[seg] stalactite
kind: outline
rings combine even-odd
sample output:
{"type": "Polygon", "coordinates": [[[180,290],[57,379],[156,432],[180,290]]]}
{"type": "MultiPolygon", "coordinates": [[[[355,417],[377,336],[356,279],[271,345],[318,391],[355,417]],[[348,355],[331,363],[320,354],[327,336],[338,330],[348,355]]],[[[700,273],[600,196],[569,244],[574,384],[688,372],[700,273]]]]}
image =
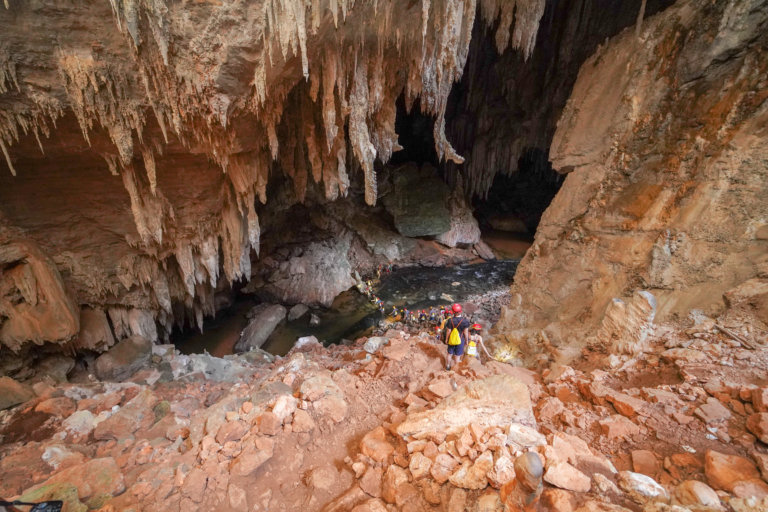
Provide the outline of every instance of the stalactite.
{"type": "MultiPolygon", "coordinates": [[[[69,43],[69,34],[62,36],[62,44],[50,49],[50,65],[58,74],[48,95],[35,88],[9,52],[0,48],[0,96],[14,94],[23,99],[13,111],[0,102],[0,149],[13,174],[13,146],[24,133],[50,135],[50,124],[71,109],[88,144],[105,131],[115,149],[93,144],[111,174],[120,174],[128,195],[139,240],[129,243],[143,257],[124,260],[117,277],[127,291],[137,286],[151,294],[166,330],[172,318],[201,320],[201,315],[213,313],[213,292],[222,278],[231,281],[250,277],[250,254],[259,250],[260,226],[254,201],[266,202],[270,169],[279,168],[292,180],[296,196],[303,201],[310,179],[332,200],[348,193],[351,173],[363,172],[367,204],[377,202],[375,159],[385,162],[400,148],[395,130],[396,100],[403,93],[410,108],[418,97],[422,112],[435,117],[435,144],[440,157],[458,163],[463,160],[445,136],[445,110],[451,87],[463,74],[478,0],[424,0],[419,4],[397,0],[265,0],[259,3],[233,2],[195,7],[208,14],[178,14],[188,6],[161,0],[108,0],[123,47],[115,46],[114,38],[103,41],[107,47],[69,43]],[[157,179],[164,171],[163,148],[172,144],[206,156],[224,173],[219,194],[220,211],[197,234],[180,236],[173,210],[157,179]],[[233,78],[227,75],[231,56],[239,62],[233,78]],[[179,316],[176,304],[188,309],[179,316]]],[[[529,55],[544,0],[480,0],[480,10],[488,26],[498,21],[497,44],[506,48],[510,25],[514,27],[511,45],[529,55]]],[[[117,312],[118,322],[130,322],[117,312]]]]}

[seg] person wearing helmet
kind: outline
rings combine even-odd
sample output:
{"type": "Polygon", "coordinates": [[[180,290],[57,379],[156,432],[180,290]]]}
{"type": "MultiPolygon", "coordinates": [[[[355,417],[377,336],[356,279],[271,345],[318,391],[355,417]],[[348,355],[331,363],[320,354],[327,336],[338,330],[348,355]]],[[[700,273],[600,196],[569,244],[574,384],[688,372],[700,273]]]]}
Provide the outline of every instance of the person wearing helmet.
{"type": "Polygon", "coordinates": [[[469,335],[470,322],[462,316],[462,308],[460,304],[453,304],[451,310],[453,313],[453,317],[446,320],[443,333],[444,337],[444,341],[448,346],[448,355],[447,359],[446,370],[451,370],[452,367],[458,365],[461,361],[469,335]]]}
{"type": "Polygon", "coordinates": [[[478,357],[478,352],[477,348],[479,344],[490,361],[492,357],[484,345],[482,337],[480,334],[482,327],[479,323],[473,323],[470,327],[468,342],[466,350],[467,355],[471,356],[478,357]]]}

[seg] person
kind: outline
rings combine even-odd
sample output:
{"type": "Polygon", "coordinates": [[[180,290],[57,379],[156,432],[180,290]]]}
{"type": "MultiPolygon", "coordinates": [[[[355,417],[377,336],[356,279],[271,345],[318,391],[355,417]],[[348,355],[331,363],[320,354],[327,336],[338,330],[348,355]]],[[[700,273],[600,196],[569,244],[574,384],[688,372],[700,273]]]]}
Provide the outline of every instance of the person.
{"type": "Polygon", "coordinates": [[[453,317],[446,320],[443,333],[444,337],[444,341],[448,346],[448,355],[447,359],[446,370],[449,370],[460,363],[468,340],[470,323],[462,314],[462,308],[460,304],[456,303],[452,307],[453,317]],[[454,338],[453,331],[457,331],[458,338],[456,344],[451,340],[454,338]]]}
{"type": "Polygon", "coordinates": [[[397,307],[394,304],[392,307],[392,310],[390,314],[393,318],[396,318],[399,314],[397,307]]]}
{"type": "Polygon", "coordinates": [[[426,312],[426,311],[422,309],[419,313],[419,323],[423,324],[426,320],[427,317],[426,312]]]}
{"type": "Polygon", "coordinates": [[[477,349],[478,345],[482,348],[489,360],[493,358],[492,357],[484,345],[482,337],[480,334],[482,327],[479,323],[475,323],[470,326],[468,344],[466,350],[467,355],[471,356],[478,357],[478,353],[477,349]]]}

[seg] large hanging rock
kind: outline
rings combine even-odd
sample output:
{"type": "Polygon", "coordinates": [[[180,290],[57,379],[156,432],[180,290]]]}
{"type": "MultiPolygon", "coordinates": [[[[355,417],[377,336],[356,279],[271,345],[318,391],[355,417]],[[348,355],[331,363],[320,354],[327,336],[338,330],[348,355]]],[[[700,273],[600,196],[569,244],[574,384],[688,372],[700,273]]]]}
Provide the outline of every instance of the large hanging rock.
{"type": "Polygon", "coordinates": [[[437,176],[437,171],[431,165],[426,164],[420,169],[413,164],[408,164],[394,171],[394,191],[383,199],[388,212],[393,216],[396,229],[401,234],[409,237],[436,236],[448,232],[451,228],[451,215],[447,207],[449,192],[447,185],[437,176]]]}
{"type": "Polygon", "coordinates": [[[253,318],[242,332],[238,340],[235,345],[235,352],[246,352],[253,348],[259,348],[264,344],[275,329],[286,317],[287,313],[286,308],[280,305],[270,304],[260,304],[248,313],[253,318]]]}

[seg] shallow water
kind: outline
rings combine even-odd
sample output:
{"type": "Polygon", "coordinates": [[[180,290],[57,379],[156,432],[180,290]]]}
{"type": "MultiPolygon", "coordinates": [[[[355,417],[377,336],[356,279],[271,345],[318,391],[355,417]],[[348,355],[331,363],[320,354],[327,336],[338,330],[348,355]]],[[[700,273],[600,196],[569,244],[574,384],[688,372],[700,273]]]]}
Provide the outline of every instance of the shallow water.
{"type": "MultiPolygon", "coordinates": [[[[511,285],[519,260],[515,259],[447,267],[414,267],[394,270],[391,274],[384,274],[379,282],[374,283],[376,294],[385,302],[388,313],[393,305],[415,310],[448,305],[455,301],[461,302],[467,297],[503,289],[511,285]]],[[[329,309],[312,310],[299,319],[281,324],[270,337],[262,348],[274,354],[283,355],[288,352],[299,337],[313,335],[325,344],[341,342],[345,339],[351,340],[369,333],[385,318],[367,297],[353,288],[339,295],[329,309]],[[309,324],[311,312],[320,317],[320,324],[314,327],[309,324]]],[[[175,335],[172,340],[183,353],[196,353],[205,350],[214,355],[220,356],[231,353],[241,330],[247,325],[246,313],[257,303],[250,296],[241,296],[230,309],[213,320],[206,320],[204,334],[175,335]]],[[[471,313],[472,305],[466,305],[467,311],[471,313]]]]}

